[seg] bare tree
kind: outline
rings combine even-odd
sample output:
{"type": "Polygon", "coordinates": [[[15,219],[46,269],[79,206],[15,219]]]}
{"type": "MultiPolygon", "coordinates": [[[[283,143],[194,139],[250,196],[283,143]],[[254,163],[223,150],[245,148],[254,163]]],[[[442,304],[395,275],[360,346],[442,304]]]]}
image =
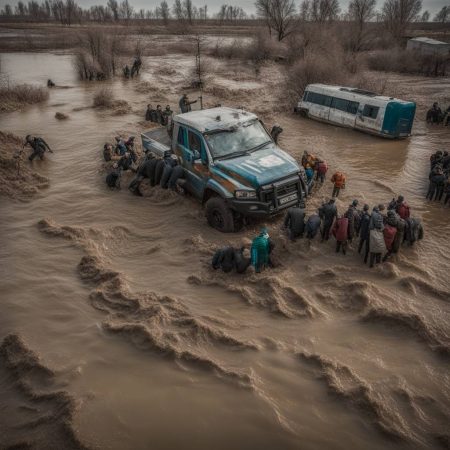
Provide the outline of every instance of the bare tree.
{"type": "Polygon", "coordinates": [[[382,18],[386,28],[396,39],[402,38],[409,24],[417,19],[422,8],[422,0],[386,0],[382,9],[382,18]]]}
{"type": "Polygon", "coordinates": [[[11,16],[13,15],[13,11],[11,5],[7,4],[5,4],[4,9],[0,11],[0,15],[7,16],[11,16]]]}
{"type": "Polygon", "coordinates": [[[192,0],[184,0],[183,3],[182,7],[183,9],[183,14],[185,18],[189,21],[189,24],[192,24],[194,14],[192,0]]]}
{"type": "Polygon", "coordinates": [[[434,21],[437,22],[445,23],[450,21],[450,6],[444,6],[436,15],[434,18],[434,21]]]}
{"type": "Polygon", "coordinates": [[[423,22],[428,22],[430,18],[430,14],[428,10],[424,11],[421,17],[420,21],[423,22]]]}
{"type": "Polygon", "coordinates": [[[340,12],[339,0],[311,0],[310,6],[310,10],[309,14],[310,16],[310,20],[314,22],[321,23],[330,22],[337,19],[340,12]]]}
{"type": "Polygon", "coordinates": [[[129,3],[129,0],[124,0],[120,3],[119,8],[119,17],[128,21],[132,18],[134,10],[133,6],[129,3]]]}
{"type": "Polygon", "coordinates": [[[170,10],[168,4],[166,0],[163,0],[160,4],[159,9],[158,7],[160,16],[166,26],[168,24],[170,17],[170,10]]]}
{"type": "Polygon", "coordinates": [[[296,21],[296,9],[294,0],[256,0],[255,4],[258,15],[265,20],[270,30],[272,29],[276,31],[278,40],[280,41],[293,32],[296,21]]]}
{"type": "Polygon", "coordinates": [[[183,8],[181,1],[182,0],[175,0],[175,1],[172,8],[173,14],[174,15],[176,19],[180,21],[184,19],[184,15],[183,8]]]}
{"type": "Polygon", "coordinates": [[[310,20],[310,0],[303,0],[300,6],[300,20],[304,22],[306,22],[310,20]]]}
{"type": "Polygon", "coordinates": [[[107,5],[107,7],[111,10],[114,20],[114,21],[118,21],[119,17],[118,8],[119,10],[118,1],[116,0],[108,0],[107,5]]]}
{"type": "Polygon", "coordinates": [[[367,22],[369,22],[375,17],[375,12],[376,0],[352,0],[349,5],[348,14],[349,20],[351,21],[350,38],[350,47],[353,52],[359,52],[362,48],[367,38],[367,22]]]}

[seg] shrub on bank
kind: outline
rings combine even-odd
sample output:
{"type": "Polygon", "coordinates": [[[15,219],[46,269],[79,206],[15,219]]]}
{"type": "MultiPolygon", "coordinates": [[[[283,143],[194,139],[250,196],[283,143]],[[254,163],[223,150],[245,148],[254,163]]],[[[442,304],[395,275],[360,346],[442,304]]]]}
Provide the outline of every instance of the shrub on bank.
{"type": "Polygon", "coordinates": [[[97,108],[111,108],[113,105],[113,94],[111,90],[107,88],[101,88],[95,95],[93,101],[93,106],[97,108]]]}
{"type": "Polygon", "coordinates": [[[0,111],[14,111],[28,105],[39,103],[47,100],[49,96],[48,90],[46,88],[42,87],[25,84],[10,86],[11,85],[0,86],[0,111]]]}
{"type": "Polygon", "coordinates": [[[379,71],[418,74],[429,76],[445,76],[450,62],[450,58],[439,55],[428,55],[419,53],[415,51],[405,50],[399,48],[392,50],[380,50],[372,52],[366,58],[369,69],[379,71]]]}

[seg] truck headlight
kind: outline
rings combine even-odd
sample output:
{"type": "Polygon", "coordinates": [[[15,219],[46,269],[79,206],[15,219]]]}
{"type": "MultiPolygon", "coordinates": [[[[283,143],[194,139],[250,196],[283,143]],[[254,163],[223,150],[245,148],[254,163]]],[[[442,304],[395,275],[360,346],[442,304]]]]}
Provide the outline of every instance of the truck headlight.
{"type": "Polygon", "coordinates": [[[235,197],[239,199],[255,199],[257,198],[256,191],[252,190],[236,190],[235,193],[235,197]]]}

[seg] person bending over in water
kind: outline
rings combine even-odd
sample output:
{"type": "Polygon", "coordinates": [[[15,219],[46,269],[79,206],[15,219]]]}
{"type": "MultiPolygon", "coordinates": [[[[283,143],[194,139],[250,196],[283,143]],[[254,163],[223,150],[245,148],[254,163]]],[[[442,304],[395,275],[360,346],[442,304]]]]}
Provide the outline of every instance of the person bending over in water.
{"type": "Polygon", "coordinates": [[[38,156],[41,160],[44,159],[44,154],[46,150],[47,150],[52,153],[53,153],[48,144],[42,138],[38,137],[32,137],[31,135],[27,135],[26,138],[24,146],[29,145],[30,145],[33,150],[33,151],[29,157],[30,162],[31,161],[36,157],[38,156]]]}
{"type": "Polygon", "coordinates": [[[321,219],[319,215],[317,214],[312,214],[308,219],[306,223],[306,238],[310,240],[314,239],[318,232],[320,228],[321,224],[321,219]]]}
{"type": "Polygon", "coordinates": [[[236,249],[230,246],[227,246],[217,250],[213,257],[212,262],[212,266],[214,270],[221,269],[223,272],[228,273],[235,269],[237,273],[243,274],[251,264],[251,258],[245,255],[247,250],[246,243],[244,243],[240,249],[236,249]]]}
{"type": "Polygon", "coordinates": [[[267,267],[272,265],[270,259],[270,255],[274,246],[269,236],[267,228],[263,227],[260,233],[252,242],[251,251],[251,262],[255,269],[256,273],[259,273],[267,267]]]}
{"type": "Polygon", "coordinates": [[[122,172],[122,168],[120,167],[119,167],[118,163],[114,163],[113,166],[113,171],[109,174],[107,175],[106,180],[106,184],[112,189],[120,189],[120,181],[122,172]]]}
{"type": "Polygon", "coordinates": [[[302,238],[305,230],[305,206],[303,202],[296,206],[289,209],[285,217],[284,226],[288,233],[288,236],[291,241],[295,241],[298,237],[302,238]]]}

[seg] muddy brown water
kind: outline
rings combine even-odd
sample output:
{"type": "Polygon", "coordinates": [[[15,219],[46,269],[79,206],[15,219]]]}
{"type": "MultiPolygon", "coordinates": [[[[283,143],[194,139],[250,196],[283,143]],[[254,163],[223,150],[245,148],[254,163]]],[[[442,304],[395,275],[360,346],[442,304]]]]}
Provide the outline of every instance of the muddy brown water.
{"type": "MultiPolygon", "coordinates": [[[[56,152],[33,166],[50,180],[50,186],[27,204],[1,198],[0,244],[2,313],[0,317],[0,340],[8,334],[20,335],[24,346],[3,346],[16,362],[0,366],[0,423],[5,431],[0,437],[1,448],[27,441],[46,448],[173,449],[311,449],[448,448],[450,399],[449,272],[449,209],[424,200],[430,152],[449,147],[449,130],[429,129],[419,120],[409,140],[391,142],[283,114],[276,118],[285,129],[280,145],[298,158],[306,148],[327,158],[332,169],[344,169],[350,181],[338,204],[341,212],[354,197],[373,206],[402,192],[425,227],[425,239],[413,248],[406,248],[391,262],[371,271],[352,248],[347,256],[335,255],[333,243],[287,243],[281,234],[279,218],[269,223],[283,265],[260,275],[226,275],[212,272],[208,266],[213,250],[225,241],[236,243],[244,236],[253,237],[259,224],[227,237],[207,227],[202,209],[194,201],[157,190],[151,196],[136,198],[125,189],[114,193],[105,188],[100,148],[118,132],[136,135],[146,127],[140,123],[145,104],[160,99],[134,91],[135,81],[106,82],[119,98],[128,100],[134,112],[119,116],[89,108],[73,111],[90,105],[98,85],[77,82],[68,54],[1,54],[2,68],[16,82],[45,83],[48,77],[68,89],[52,89],[48,103],[0,116],[1,129],[23,136],[30,133],[44,136],[56,152]],[[64,392],[73,400],[72,413],[66,416],[45,397],[38,408],[22,386],[13,383],[24,378],[31,393],[44,388],[64,392]],[[17,364],[30,350],[53,374],[51,384],[29,368],[38,363],[17,364]],[[44,427],[39,435],[40,424],[65,419],[76,438],[44,427]],[[67,114],[70,119],[59,123],[54,117],[56,111],[67,114]],[[49,411],[39,422],[43,403],[49,411]]],[[[174,55],[147,61],[142,78],[159,87],[165,81],[152,73],[163,63],[175,69],[179,76],[163,97],[175,105],[189,58],[174,55]]],[[[311,213],[332,191],[329,180],[307,204],[311,213]]],[[[270,102],[269,87],[246,97],[250,106],[270,102]]]]}

